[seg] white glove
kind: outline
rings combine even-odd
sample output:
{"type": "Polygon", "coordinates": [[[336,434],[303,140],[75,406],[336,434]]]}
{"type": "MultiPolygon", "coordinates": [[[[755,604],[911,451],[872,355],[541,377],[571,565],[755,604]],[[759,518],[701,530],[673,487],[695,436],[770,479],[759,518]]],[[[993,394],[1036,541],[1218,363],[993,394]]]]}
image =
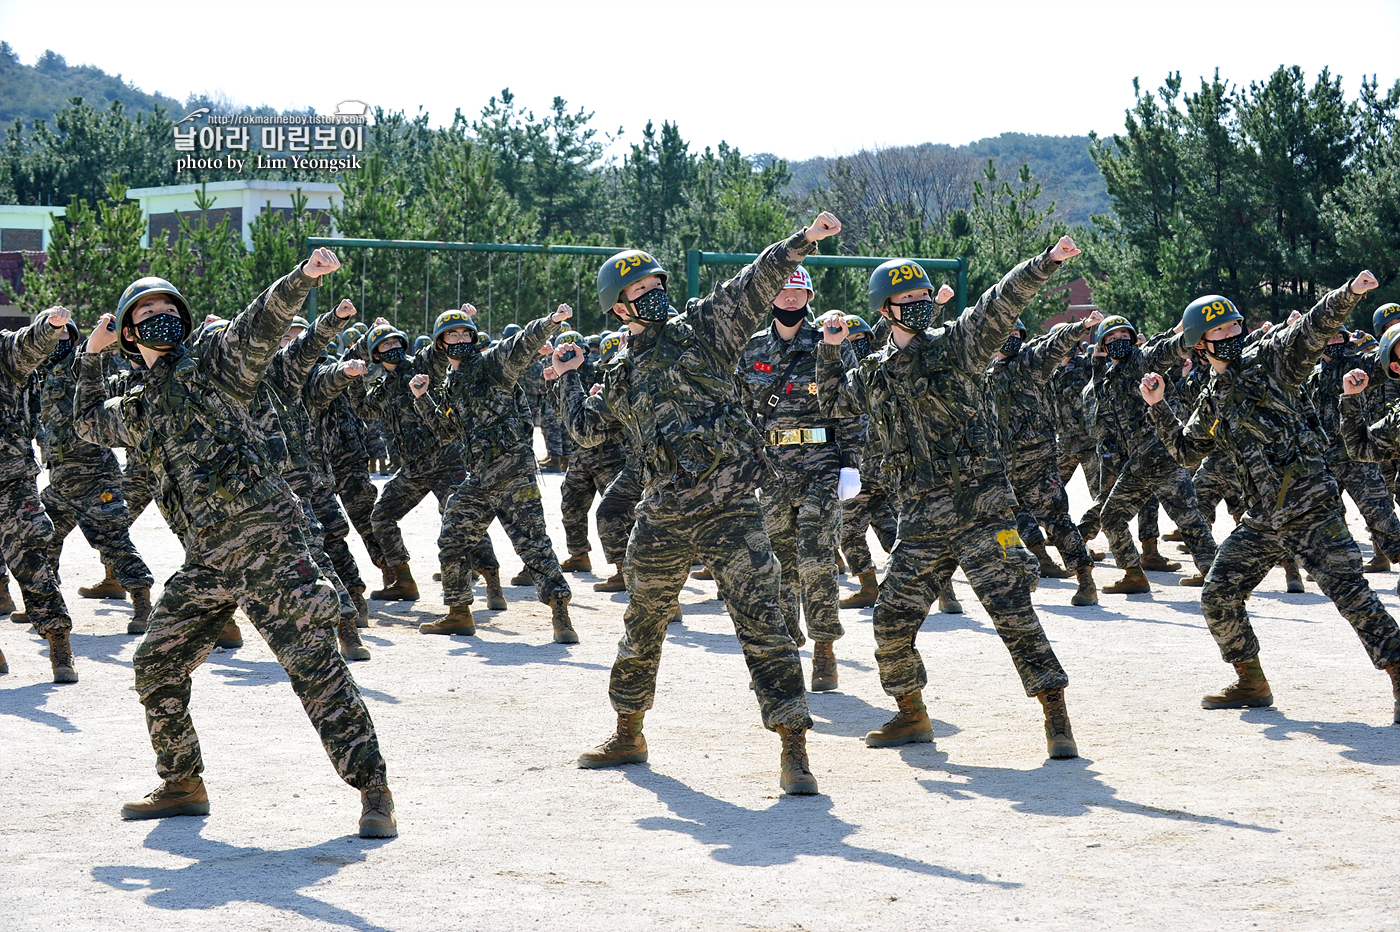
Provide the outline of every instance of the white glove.
{"type": "Polygon", "coordinates": [[[837,491],[839,501],[846,501],[858,495],[862,488],[859,470],[848,467],[840,468],[837,491]]]}

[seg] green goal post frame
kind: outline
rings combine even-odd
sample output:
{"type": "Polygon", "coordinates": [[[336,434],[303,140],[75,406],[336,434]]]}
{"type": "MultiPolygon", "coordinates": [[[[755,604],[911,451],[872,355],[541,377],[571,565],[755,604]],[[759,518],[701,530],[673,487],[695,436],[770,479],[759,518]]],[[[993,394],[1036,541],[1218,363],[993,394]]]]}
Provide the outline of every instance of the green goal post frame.
{"type": "MultiPolygon", "coordinates": [[[[893,258],[906,258],[923,266],[926,271],[939,271],[955,273],[955,301],[958,314],[966,308],[967,300],[968,259],[964,258],[952,259],[823,255],[808,255],[801,264],[810,268],[875,268],[893,258]]],[[[721,253],[690,249],[686,253],[688,299],[699,297],[700,281],[700,270],[703,265],[746,265],[758,258],[758,253],[721,253]]]]}

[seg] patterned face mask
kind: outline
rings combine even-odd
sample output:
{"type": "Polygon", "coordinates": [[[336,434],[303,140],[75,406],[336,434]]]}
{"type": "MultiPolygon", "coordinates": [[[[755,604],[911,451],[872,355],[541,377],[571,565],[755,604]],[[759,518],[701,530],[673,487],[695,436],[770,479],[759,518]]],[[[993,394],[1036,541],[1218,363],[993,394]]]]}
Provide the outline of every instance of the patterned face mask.
{"type": "Polygon", "coordinates": [[[1007,357],[1013,357],[1017,355],[1023,344],[1023,339],[1018,335],[1014,334],[1005,340],[1001,348],[1000,352],[1007,357]]]}
{"type": "Polygon", "coordinates": [[[926,299],[922,299],[903,304],[891,303],[891,308],[899,308],[899,316],[893,319],[897,325],[909,332],[918,332],[927,328],[932,321],[936,306],[933,301],[926,299]]]}
{"type": "Polygon", "coordinates": [[[661,322],[667,319],[670,306],[668,295],[664,288],[656,288],[647,292],[634,301],[630,302],[633,313],[637,319],[646,322],[661,322]]]}
{"type": "Polygon", "coordinates": [[[396,366],[403,363],[405,359],[405,350],[399,346],[392,349],[381,351],[376,354],[381,362],[396,366]]]}
{"type": "Polygon", "coordinates": [[[155,350],[167,350],[180,343],[185,337],[185,325],[177,314],[161,314],[145,319],[136,325],[137,337],[135,342],[139,345],[155,350]]]}
{"type": "Polygon", "coordinates": [[[450,343],[444,344],[444,351],[449,358],[457,360],[461,360],[466,358],[477,349],[474,342],[469,343],[450,343]]]}
{"type": "Polygon", "coordinates": [[[1210,342],[1210,354],[1221,360],[1229,362],[1240,358],[1244,343],[1245,337],[1243,333],[1222,339],[1210,342]]]}
{"type": "Polygon", "coordinates": [[[1105,346],[1105,351],[1108,357],[1116,361],[1120,361],[1127,358],[1131,353],[1134,343],[1133,339],[1125,337],[1108,341],[1105,346]]]}
{"type": "Polygon", "coordinates": [[[791,327],[799,325],[807,316],[808,308],[805,304],[803,307],[792,310],[781,309],[776,307],[773,308],[773,314],[775,319],[784,326],[791,327]]]}
{"type": "Polygon", "coordinates": [[[871,345],[869,338],[863,336],[859,337],[853,337],[848,340],[853,349],[857,359],[863,359],[873,351],[871,345]]]}
{"type": "Polygon", "coordinates": [[[72,349],[72,342],[68,339],[63,339],[58,342],[50,358],[55,362],[61,361],[68,356],[72,349]]]}

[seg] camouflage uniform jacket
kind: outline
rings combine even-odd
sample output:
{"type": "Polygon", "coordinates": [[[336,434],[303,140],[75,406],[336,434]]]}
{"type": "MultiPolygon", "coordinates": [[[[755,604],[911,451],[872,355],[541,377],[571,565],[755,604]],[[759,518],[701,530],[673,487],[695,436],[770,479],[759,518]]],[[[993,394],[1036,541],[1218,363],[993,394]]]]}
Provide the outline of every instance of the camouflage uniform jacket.
{"type": "MultiPolygon", "coordinates": [[[[604,421],[599,428],[604,437],[595,447],[605,448],[615,451],[615,457],[637,464],[627,444],[626,432],[621,423],[616,421],[604,421]]],[[[606,369],[617,364],[616,359],[612,360],[605,364],[590,357],[578,368],[579,379],[585,394],[589,393],[594,385],[599,385],[604,382],[606,369]]],[[[556,379],[545,383],[552,396],[557,411],[567,411],[563,390],[563,379],[556,379]]],[[[569,429],[567,422],[564,426],[569,429]]]]}
{"type": "MultiPolygon", "coordinates": [[[[429,346],[392,370],[377,363],[364,378],[369,380],[361,406],[363,416],[382,418],[395,439],[395,451],[402,471],[410,475],[426,475],[447,469],[461,470],[465,454],[461,440],[455,437],[451,442],[442,443],[418,411],[409,383],[416,374],[429,374],[430,385],[441,384],[448,368],[446,355],[434,346],[429,346]]],[[[363,338],[352,350],[352,355],[367,360],[363,338]]]]}
{"type": "Polygon", "coordinates": [[[448,370],[443,383],[415,400],[418,414],[439,439],[463,443],[468,480],[473,486],[492,487],[507,477],[534,474],[533,435],[523,391],[517,382],[533,362],[540,360],[539,350],[561,327],[547,316],[527,323],[521,331],[463,360],[457,368],[448,370]]]}
{"type": "Polygon", "coordinates": [[[336,394],[328,405],[322,408],[313,408],[313,416],[317,423],[317,430],[324,444],[326,458],[336,470],[344,464],[363,466],[371,457],[368,430],[357,408],[357,401],[364,398],[364,377],[350,379],[346,390],[336,394]]]}
{"type": "MultiPolygon", "coordinates": [[[[745,346],[737,371],[738,383],[745,408],[762,433],[805,428],[825,428],[828,432],[828,441],[823,444],[768,446],[766,452],[768,460],[782,472],[790,468],[829,469],[833,478],[840,467],[860,469],[866,431],[865,420],[857,418],[830,419],[823,415],[817,396],[817,348],[822,342],[822,331],[804,320],[791,341],[784,341],[777,332],[775,324],[754,334],[745,346]],[[768,400],[776,391],[778,400],[771,410],[768,400]],[[786,385],[773,384],[786,374],[786,385]]],[[[848,342],[842,344],[843,368],[853,368],[858,364],[855,352],[848,342]]]]}
{"type": "Polygon", "coordinates": [[[184,538],[189,562],[199,560],[207,540],[212,547],[232,517],[257,508],[290,515],[297,506],[292,490],[268,455],[265,437],[250,413],[263,375],[292,317],[299,311],[314,281],[298,268],[267,289],[223,329],[191,345],[181,343],[155,361],[142,385],[133,386],[123,397],[106,400],[102,354],[84,354],[79,361],[77,434],[98,445],[126,447],[146,464],[152,474],[156,502],[172,529],[189,528],[184,538]]]}
{"type": "Polygon", "coordinates": [[[985,403],[982,378],[991,359],[1013,329],[1018,316],[1061,263],[1050,259],[1048,251],[1018,265],[952,322],[917,333],[903,350],[892,340],[881,352],[865,357],[856,369],[844,370],[839,346],[823,344],[819,350],[819,397],[823,412],[832,417],[868,415],[883,461],[886,484],[900,498],[928,497],[933,511],[946,514],[951,526],[1016,508],[1016,499],[1007,480],[992,412],[985,403]]]}
{"type": "Polygon", "coordinates": [[[583,447],[594,446],[605,440],[614,422],[620,422],[627,431],[629,452],[636,455],[644,484],[643,503],[655,503],[669,496],[682,511],[714,507],[752,493],[763,482],[757,431],[745,411],[733,376],[749,336],[770,312],[772,303],[802,259],[816,250],[801,232],[766,248],[756,260],[704,298],[688,302],[685,313],[634,334],[605,372],[602,391],[588,397],[576,370],[565,371],[561,378],[570,432],[583,447]]]}
{"type": "Polygon", "coordinates": [[[1076,353],[1069,362],[1060,366],[1051,377],[1047,394],[1051,400],[1050,408],[1054,421],[1058,446],[1061,452],[1078,454],[1095,449],[1095,442],[1089,431],[1086,418],[1084,392],[1091,378],[1090,358],[1076,353]]]}
{"type": "MultiPolygon", "coordinates": [[[[1302,385],[1329,340],[1360,299],[1345,286],[1330,293],[1292,325],[1274,328],[1242,352],[1241,357],[1222,372],[1214,373],[1194,410],[1183,425],[1171,408],[1161,404],[1150,406],[1150,417],[1161,438],[1183,462],[1221,448],[1231,454],[1238,487],[1249,510],[1243,521],[1261,530],[1277,529],[1324,503],[1334,504],[1340,492],[1324,461],[1325,442],[1305,414],[1302,385]]],[[[1178,349],[1183,338],[1178,334],[1167,341],[1169,348],[1178,349]]]]}
{"type": "Polygon", "coordinates": [[[43,451],[47,465],[52,466],[63,463],[86,466],[109,473],[119,472],[120,468],[112,451],[108,448],[89,443],[78,436],[74,426],[77,380],[77,357],[76,353],[47,369],[42,392],[41,420],[45,435],[43,451]]]}
{"type": "Polygon", "coordinates": [[[38,476],[40,469],[34,455],[33,442],[37,428],[37,402],[42,382],[32,376],[54,350],[65,328],[56,328],[48,324],[48,314],[41,314],[32,324],[18,331],[0,333],[0,425],[0,483],[38,476]]]}
{"type": "Polygon", "coordinates": [[[1387,406],[1379,419],[1370,424],[1372,414],[1364,396],[1373,390],[1375,383],[1371,383],[1363,393],[1342,396],[1339,400],[1339,428],[1346,451],[1351,459],[1360,462],[1387,462],[1400,456],[1400,409],[1393,405],[1387,406]]]}
{"type": "Polygon", "coordinates": [[[1050,382],[1065,356],[1069,355],[1082,334],[1082,327],[1074,323],[1026,342],[1015,356],[1005,360],[995,356],[984,377],[987,399],[994,406],[1008,468],[1015,472],[1016,461],[1056,455],[1056,439],[1051,404],[1048,400],[1050,382]]]}
{"type": "MultiPolygon", "coordinates": [[[[1092,369],[1093,375],[1087,391],[1092,394],[1094,432],[1100,456],[1122,463],[1151,463],[1169,458],[1169,454],[1148,420],[1147,407],[1141,396],[1139,387],[1142,376],[1149,371],[1164,373],[1180,365],[1180,349],[1171,332],[1153,335],[1142,347],[1134,346],[1129,356],[1115,364],[1103,356],[1093,357],[1092,369]]],[[[1174,402],[1174,383],[1167,377],[1168,403],[1174,402]]]]}
{"type": "MultiPolygon", "coordinates": [[[[1343,376],[1352,368],[1358,367],[1359,355],[1353,352],[1344,352],[1329,361],[1325,358],[1319,360],[1308,375],[1304,383],[1304,389],[1326,446],[1324,458],[1329,467],[1346,463],[1350,461],[1342,435],[1340,421],[1340,406],[1343,376]]],[[[1369,412],[1368,399],[1362,394],[1361,406],[1369,412]]]]}

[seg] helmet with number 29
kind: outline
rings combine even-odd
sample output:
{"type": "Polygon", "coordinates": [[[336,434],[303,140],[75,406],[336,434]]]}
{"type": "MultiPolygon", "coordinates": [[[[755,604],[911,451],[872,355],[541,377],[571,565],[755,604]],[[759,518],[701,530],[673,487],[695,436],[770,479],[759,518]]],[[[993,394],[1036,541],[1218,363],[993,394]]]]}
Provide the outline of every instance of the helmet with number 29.
{"type": "Polygon", "coordinates": [[[1187,347],[1193,347],[1202,340],[1207,332],[1232,321],[1243,321],[1244,317],[1229,299],[1219,295],[1207,295],[1198,298],[1189,304],[1183,313],[1182,319],[1183,335],[1187,347]]]}
{"type": "Polygon", "coordinates": [[[907,292],[920,289],[929,289],[929,299],[934,298],[935,288],[925,271],[918,263],[907,259],[892,259],[880,265],[872,272],[868,287],[869,311],[877,311],[892,297],[907,292]]]}
{"type": "Polygon", "coordinates": [[[601,309],[606,313],[623,300],[622,293],[628,286],[650,275],[660,276],[664,288],[670,274],[648,253],[638,250],[628,250],[613,255],[600,268],[597,278],[597,292],[601,309]]]}

